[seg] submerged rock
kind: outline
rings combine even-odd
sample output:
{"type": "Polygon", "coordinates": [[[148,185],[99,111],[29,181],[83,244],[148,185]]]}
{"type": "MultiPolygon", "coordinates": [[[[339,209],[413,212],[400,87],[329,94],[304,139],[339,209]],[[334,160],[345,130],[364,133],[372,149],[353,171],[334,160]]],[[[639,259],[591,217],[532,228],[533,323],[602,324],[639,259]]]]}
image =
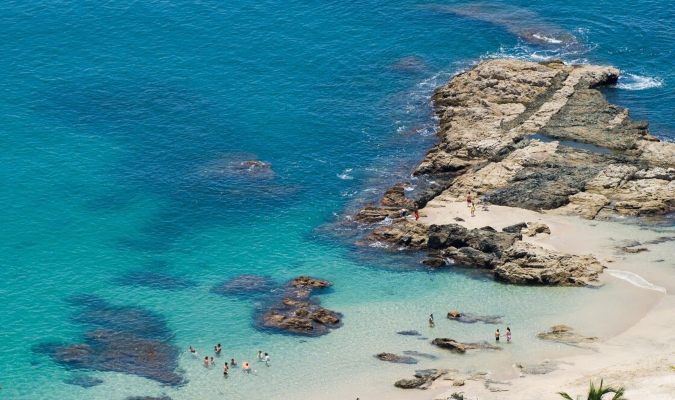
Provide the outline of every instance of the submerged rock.
{"type": "Polygon", "coordinates": [[[416,359],[410,356],[401,356],[396,354],[383,352],[385,353],[379,353],[375,355],[375,358],[380,359],[378,360],[396,363],[409,364],[417,364],[418,362],[416,359]]]}
{"type": "Polygon", "coordinates": [[[405,330],[403,331],[398,331],[397,334],[407,336],[420,336],[421,334],[416,330],[405,330]]]}
{"type": "Polygon", "coordinates": [[[230,296],[253,295],[257,295],[267,293],[274,289],[277,285],[270,277],[250,274],[244,274],[232,278],[211,288],[211,292],[216,294],[230,296]]]}
{"type": "Polygon", "coordinates": [[[80,386],[84,388],[88,388],[96,386],[105,382],[102,379],[93,377],[88,375],[76,375],[64,380],[64,384],[65,383],[72,385],[80,386]]]}
{"type": "Polygon", "coordinates": [[[490,350],[502,350],[501,347],[492,345],[486,342],[469,343],[465,343],[459,342],[453,339],[447,338],[434,338],[431,343],[436,346],[445,349],[461,354],[466,353],[467,350],[483,349],[490,350]]]}
{"type": "Polygon", "coordinates": [[[597,341],[597,337],[584,336],[576,333],[572,327],[565,325],[556,325],[551,327],[548,331],[537,334],[538,338],[545,340],[574,345],[591,343],[597,341]]]}
{"type": "Polygon", "coordinates": [[[498,324],[502,323],[502,316],[479,315],[470,313],[461,313],[457,310],[453,310],[447,313],[447,317],[448,319],[464,323],[474,323],[481,322],[487,324],[498,324]]]}
{"type": "Polygon", "coordinates": [[[54,361],[67,368],[118,372],[136,375],[169,385],[181,385],[185,380],[177,373],[178,361],[178,349],[171,344],[172,334],[161,317],[149,311],[134,307],[112,305],[95,296],[80,296],[73,299],[73,303],[85,308],[73,319],[93,329],[84,334],[84,342],[76,344],[48,343],[37,346],[35,350],[49,355],[54,361]]]}
{"type": "Polygon", "coordinates": [[[115,281],[121,285],[134,286],[139,286],[165,290],[180,290],[196,286],[196,282],[191,280],[163,273],[148,271],[135,271],[124,274],[115,281]]]}

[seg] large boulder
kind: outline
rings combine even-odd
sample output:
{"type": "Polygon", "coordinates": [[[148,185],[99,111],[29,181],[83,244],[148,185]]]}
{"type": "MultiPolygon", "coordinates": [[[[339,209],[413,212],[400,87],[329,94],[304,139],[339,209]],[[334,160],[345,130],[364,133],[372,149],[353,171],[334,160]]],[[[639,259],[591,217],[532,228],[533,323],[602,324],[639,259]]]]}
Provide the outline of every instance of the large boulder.
{"type": "Polygon", "coordinates": [[[495,278],[511,283],[524,284],[556,285],[567,286],[584,286],[594,284],[604,268],[594,256],[588,255],[573,255],[558,253],[527,242],[517,242],[503,254],[504,264],[495,267],[494,272],[495,278]]]}

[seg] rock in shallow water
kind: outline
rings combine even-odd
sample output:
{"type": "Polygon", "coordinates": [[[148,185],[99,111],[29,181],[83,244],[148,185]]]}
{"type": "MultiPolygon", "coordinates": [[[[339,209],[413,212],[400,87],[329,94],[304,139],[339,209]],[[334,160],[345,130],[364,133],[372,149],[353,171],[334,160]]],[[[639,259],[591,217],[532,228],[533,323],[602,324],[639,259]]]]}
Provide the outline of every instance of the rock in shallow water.
{"type": "Polygon", "coordinates": [[[311,296],[318,290],[322,291],[333,285],[329,281],[305,276],[301,276],[291,280],[285,285],[286,289],[282,296],[271,300],[261,311],[257,319],[257,324],[260,328],[276,330],[296,334],[311,336],[316,336],[326,334],[331,330],[341,326],[341,314],[321,307],[318,300],[311,296]]]}
{"type": "Polygon", "coordinates": [[[379,353],[374,356],[378,359],[384,361],[395,363],[410,364],[417,364],[418,362],[416,359],[410,356],[401,356],[396,354],[383,352],[384,353],[379,353]]]}
{"type": "Polygon", "coordinates": [[[502,316],[479,315],[470,313],[461,313],[457,310],[453,310],[447,313],[447,317],[448,319],[464,323],[474,323],[481,322],[487,324],[498,324],[502,323],[502,316]]]}
{"type": "Polygon", "coordinates": [[[492,345],[486,342],[468,343],[459,342],[453,339],[447,338],[437,338],[432,340],[432,344],[438,347],[462,354],[469,350],[481,349],[490,350],[502,350],[502,348],[498,346],[492,345]]]}
{"type": "Polygon", "coordinates": [[[537,334],[537,337],[541,339],[562,343],[575,345],[591,343],[597,341],[597,337],[584,336],[577,333],[572,327],[563,324],[552,326],[548,331],[537,334]]]}

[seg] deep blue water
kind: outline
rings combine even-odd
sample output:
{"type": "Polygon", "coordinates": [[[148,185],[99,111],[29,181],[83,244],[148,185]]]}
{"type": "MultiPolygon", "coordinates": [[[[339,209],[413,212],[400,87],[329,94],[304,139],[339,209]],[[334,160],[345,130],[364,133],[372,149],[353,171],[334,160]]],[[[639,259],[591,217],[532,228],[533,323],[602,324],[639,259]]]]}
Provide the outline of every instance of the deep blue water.
{"type": "MultiPolygon", "coordinates": [[[[171,342],[178,347],[226,339],[235,350],[277,340],[254,330],[250,323],[251,302],[220,298],[208,292],[212,284],[242,273],[265,273],[280,281],[305,272],[336,281],[335,303],[364,306],[389,299],[392,293],[384,282],[402,289],[395,299],[461,281],[414,270],[415,260],[362,257],[324,227],[357,202],[374,197],[377,189],[408,173],[433,140],[434,123],[429,105],[430,92],[453,74],[484,57],[503,56],[613,64],[625,73],[618,86],[605,90],[609,100],[629,108],[634,118],[650,120],[652,134],[664,139],[675,139],[674,7],[671,2],[588,1],[494,2],[471,8],[453,8],[459,1],[433,5],[418,1],[288,2],[146,1],[6,1],[0,4],[0,139],[0,254],[1,394],[3,398],[64,398],[99,398],[85,389],[63,383],[71,373],[31,348],[46,342],[76,343],[86,331],[68,297],[93,293],[114,304],[138,307],[159,314],[171,331],[171,342]],[[531,43],[517,35],[527,30],[575,39],[565,43],[531,43]],[[248,158],[270,162],[272,171],[254,175],[231,167],[248,158]],[[139,270],[170,277],[157,285],[147,273],[143,284],[128,286],[123,276],[138,277],[139,270]]],[[[467,279],[474,289],[500,294],[504,287],[483,279],[467,279]]],[[[564,289],[558,302],[568,301],[564,289]]]]}

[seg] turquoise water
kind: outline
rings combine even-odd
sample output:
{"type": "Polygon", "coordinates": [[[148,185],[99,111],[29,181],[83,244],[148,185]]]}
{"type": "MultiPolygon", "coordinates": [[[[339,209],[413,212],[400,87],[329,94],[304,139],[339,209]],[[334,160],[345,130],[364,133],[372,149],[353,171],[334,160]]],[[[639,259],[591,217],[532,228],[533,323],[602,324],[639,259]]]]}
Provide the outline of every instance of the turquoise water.
{"type": "MultiPolygon", "coordinates": [[[[650,120],[653,134],[666,139],[675,138],[675,89],[673,7],[667,2],[614,1],[489,3],[489,13],[445,8],[415,1],[289,2],[196,1],[94,2],[4,1],[0,6],[0,93],[0,187],[0,293],[1,303],[0,397],[14,399],[122,399],[127,396],[166,393],[175,398],[239,398],[253,390],[262,398],[304,398],[310,390],[299,385],[299,373],[315,382],[324,379],[346,380],[357,366],[371,367],[370,351],[378,336],[409,328],[423,329],[429,311],[442,315],[451,305],[476,312],[503,314],[523,332],[533,332],[580,299],[595,296],[587,290],[526,288],[499,285],[484,277],[452,272],[430,274],[418,269],[414,257],[394,258],[353,248],[331,223],[396,179],[407,174],[433,140],[434,123],[428,101],[433,88],[482,57],[501,56],[537,59],[548,57],[613,64],[626,73],[616,88],[606,89],[609,100],[630,108],[634,118],[650,120]],[[33,348],[47,342],[79,343],[88,327],[73,319],[82,310],[66,300],[81,294],[95,294],[113,304],[138,307],[154,312],[167,324],[173,344],[182,350],[192,344],[203,351],[222,341],[226,354],[252,358],[259,346],[273,353],[275,367],[246,382],[237,375],[225,385],[218,370],[205,371],[197,361],[181,355],[179,365],[188,384],[174,388],[122,373],[90,372],[104,382],[88,390],[63,381],[84,371],[69,371],[33,348]],[[251,323],[255,302],[210,294],[210,286],[242,273],[266,274],[281,282],[299,274],[317,275],[335,282],[334,291],[322,297],[324,304],[345,314],[344,327],[325,337],[308,339],[259,332],[251,323]],[[140,271],[162,273],[186,283],[174,289],[120,284],[120,278],[140,271]],[[519,37],[522,28],[575,37],[570,43],[536,44],[519,37]],[[231,163],[254,158],[271,163],[273,173],[254,176],[227,168],[231,163]]],[[[493,327],[447,326],[471,338],[490,335],[493,327]]],[[[376,365],[386,374],[404,374],[402,367],[376,365]]],[[[390,347],[405,346],[395,335],[388,339],[390,347]]]]}

